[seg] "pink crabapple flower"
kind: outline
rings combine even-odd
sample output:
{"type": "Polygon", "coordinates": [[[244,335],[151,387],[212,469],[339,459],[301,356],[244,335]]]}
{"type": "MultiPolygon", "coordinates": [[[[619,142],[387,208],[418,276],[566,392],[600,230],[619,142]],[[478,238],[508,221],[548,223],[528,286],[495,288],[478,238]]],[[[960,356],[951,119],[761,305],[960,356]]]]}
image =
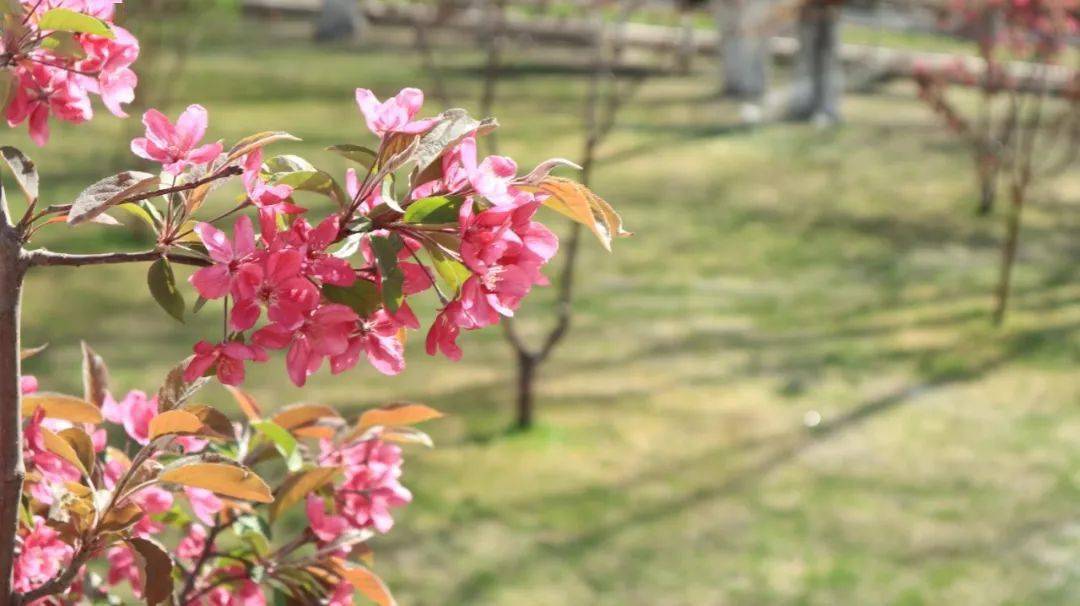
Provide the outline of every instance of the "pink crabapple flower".
{"type": "Polygon", "coordinates": [[[190,560],[195,560],[200,557],[205,547],[208,534],[206,527],[198,523],[192,523],[189,528],[187,533],[183,539],[179,542],[176,553],[178,557],[190,560]]]}
{"type": "Polygon", "coordinates": [[[306,503],[306,512],[311,530],[319,540],[325,543],[331,542],[346,532],[350,527],[349,523],[343,516],[326,514],[324,499],[314,494],[309,494],[306,503]]]}
{"type": "Polygon", "coordinates": [[[365,355],[375,369],[386,375],[397,375],[405,369],[404,346],[399,335],[403,327],[384,309],[380,309],[370,318],[360,320],[357,334],[351,337],[346,351],[331,358],[331,374],[339,374],[355,366],[361,354],[365,355]]]}
{"type": "Polygon", "coordinates": [[[120,27],[112,25],[113,39],[91,35],[82,36],[82,45],[87,57],[77,64],[77,70],[86,73],[98,73],[97,79],[86,77],[85,85],[88,90],[99,95],[107,109],[117,117],[125,118],[129,116],[120,106],[134,101],[134,90],[138,80],[136,74],[129,68],[138,57],[140,49],[137,39],[128,31],[120,27]]]}
{"type": "Polygon", "coordinates": [[[460,326],[451,319],[459,313],[460,301],[451,301],[443,311],[438,314],[427,335],[425,344],[427,354],[433,356],[440,352],[452,361],[459,361],[464,354],[456,341],[460,334],[460,326]]]}
{"type": "Polygon", "coordinates": [[[21,392],[23,396],[35,393],[38,389],[39,385],[37,379],[33,376],[27,375],[21,377],[20,382],[21,392]]]}
{"type": "Polygon", "coordinates": [[[222,142],[217,142],[199,146],[208,126],[208,117],[206,109],[199,105],[190,105],[180,116],[175,125],[157,109],[150,109],[143,115],[143,122],[146,127],[146,137],[136,138],[131,143],[132,152],[138,157],[161,163],[165,172],[175,176],[181,174],[187,167],[204,165],[213,161],[222,153],[222,142]]]}
{"type": "Polygon", "coordinates": [[[353,606],[355,600],[353,600],[355,591],[352,585],[347,582],[342,582],[337,585],[329,597],[327,602],[327,606],[353,606]]]}
{"type": "Polygon", "coordinates": [[[19,549],[13,568],[14,589],[19,592],[26,592],[36,588],[59,574],[74,554],[74,549],[62,540],[59,532],[47,525],[45,519],[34,515],[32,527],[18,537],[19,549]]]}
{"type": "Polygon", "coordinates": [[[345,287],[352,286],[356,280],[356,274],[345,259],[338,258],[327,252],[338,236],[340,229],[340,217],[332,214],[313,228],[306,220],[301,218],[294,221],[290,229],[280,235],[282,242],[303,255],[303,274],[319,279],[322,283],[345,287]]]}
{"type": "Polygon", "coordinates": [[[199,223],[193,229],[205,246],[213,264],[208,267],[204,267],[193,273],[189,280],[203,298],[213,300],[234,292],[236,277],[244,263],[252,259],[256,248],[253,226],[250,217],[240,216],[234,224],[234,238],[230,241],[226,234],[209,223],[199,223]]]}
{"type": "Polygon", "coordinates": [[[403,88],[396,96],[380,102],[372,91],[359,87],[356,91],[356,101],[365,119],[368,128],[379,137],[392,133],[417,134],[425,132],[437,123],[437,119],[412,120],[419,112],[424,100],[423,92],[415,88],[403,88]]]}
{"type": "Polygon", "coordinates": [[[186,367],[184,375],[185,380],[189,382],[194,381],[202,376],[212,368],[216,367],[216,374],[220,382],[225,385],[235,386],[242,384],[245,376],[245,361],[265,361],[267,354],[259,347],[250,346],[237,341],[229,341],[215,345],[203,340],[194,345],[195,355],[186,367]]]}
{"type": "Polygon", "coordinates": [[[301,252],[289,249],[264,254],[259,261],[247,263],[239,271],[236,292],[236,301],[230,317],[231,329],[239,331],[247,330],[255,324],[261,313],[261,306],[266,306],[269,319],[285,328],[294,328],[303,324],[305,319],[319,304],[320,294],[316,285],[302,275],[303,259],[301,252]]]}
{"type": "Polygon", "coordinates": [[[349,346],[349,336],[355,331],[359,319],[353,310],[343,305],[330,303],[320,306],[307,317],[301,326],[291,329],[277,323],[270,324],[258,330],[252,337],[252,341],[255,346],[271,349],[288,349],[286,356],[286,366],[290,378],[296,386],[301,387],[305,384],[308,377],[319,369],[325,357],[337,356],[346,352],[349,346]]]}
{"type": "Polygon", "coordinates": [[[210,525],[214,525],[214,518],[224,507],[223,501],[212,492],[205,489],[194,487],[185,487],[184,492],[188,499],[195,517],[205,524],[210,525]]]}
{"type": "Polygon", "coordinates": [[[503,156],[489,156],[477,164],[476,136],[471,135],[460,142],[457,152],[462,166],[469,182],[478,194],[488,200],[498,209],[512,208],[531,201],[532,196],[510,185],[516,176],[517,164],[511,158],[503,156]]]}
{"type": "Polygon", "coordinates": [[[30,484],[29,491],[33,498],[46,505],[50,505],[54,502],[52,487],[71,481],[78,481],[82,474],[70,463],[46,448],[44,433],[46,422],[44,408],[39,407],[35,410],[24,430],[23,452],[26,467],[40,476],[40,480],[30,484]]]}
{"type": "Polygon", "coordinates": [[[139,564],[133,550],[125,545],[112,547],[107,554],[107,559],[109,566],[106,580],[109,586],[115,586],[127,581],[136,595],[141,596],[143,586],[139,564]]]}
{"type": "Polygon", "coordinates": [[[293,188],[286,184],[269,185],[261,176],[263,152],[260,148],[248,154],[245,160],[242,180],[249,199],[263,212],[267,212],[272,215],[280,213],[299,214],[306,212],[304,208],[292,204],[289,200],[293,192],[293,188]]]}
{"type": "Polygon", "coordinates": [[[93,114],[90,100],[85,90],[79,86],[76,75],[63,69],[49,68],[39,62],[18,68],[15,72],[18,79],[18,87],[8,107],[6,116],[9,126],[13,127],[27,120],[31,138],[38,146],[45,146],[50,136],[48,121],[50,114],[62,120],[74,123],[81,123],[90,119],[93,114]]]}
{"type": "MultiPolygon", "coordinates": [[[[149,423],[158,412],[158,403],[156,395],[151,397],[144,392],[137,390],[132,390],[118,403],[110,393],[106,393],[102,408],[102,415],[107,421],[122,425],[130,438],[140,445],[145,445],[149,440],[149,423]]],[[[205,447],[207,441],[189,436],[182,436],[173,438],[175,443],[181,446],[186,453],[196,452],[205,447]]],[[[104,450],[103,442],[97,450],[104,450]]],[[[96,432],[93,437],[96,441],[98,437],[96,432]]]]}
{"type": "MultiPolygon", "coordinates": [[[[325,440],[321,445],[320,465],[344,466],[345,470],[345,479],[341,486],[335,488],[334,500],[337,515],[345,519],[353,529],[372,528],[381,533],[389,532],[394,522],[389,510],[408,504],[412,499],[412,495],[400,482],[402,460],[400,447],[372,438],[337,448],[325,440]]],[[[325,533],[340,523],[331,517],[322,521],[325,533]]],[[[312,505],[309,500],[309,519],[312,514],[312,505]]]]}
{"type": "Polygon", "coordinates": [[[106,393],[102,408],[102,414],[107,421],[122,425],[128,436],[140,445],[146,445],[149,440],[149,426],[151,419],[158,414],[156,397],[151,398],[144,392],[137,390],[132,390],[118,403],[110,393],[106,393]]]}
{"type": "Polygon", "coordinates": [[[229,567],[218,570],[216,576],[226,579],[232,579],[227,587],[218,587],[207,594],[206,602],[189,602],[187,606],[192,606],[205,604],[209,606],[266,606],[267,602],[262,590],[256,583],[248,578],[249,574],[243,567],[229,567]]]}

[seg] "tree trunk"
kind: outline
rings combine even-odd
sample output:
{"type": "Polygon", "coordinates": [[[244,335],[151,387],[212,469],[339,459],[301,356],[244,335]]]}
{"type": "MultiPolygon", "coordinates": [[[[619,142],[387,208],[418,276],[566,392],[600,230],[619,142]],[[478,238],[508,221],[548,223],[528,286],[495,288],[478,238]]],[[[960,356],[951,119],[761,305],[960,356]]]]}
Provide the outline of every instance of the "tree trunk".
{"type": "Polygon", "coordinates": [[[981,152],[977,155],[976,168],[980,197],[978,206],[976,211],[978,216],[988,216],[992,210],[997,196],[997,184],[999,167],[996,159],[989,152],[981,152]]]}
{"type": "Polygon", "coordinates": [[[0,228],[0,604],[11,605],[17,604],[12,589],[15,542],[18,525],[19,504],[25,472],[22,453],[21,381],[20,374],[20,299],[25,266],[20,244],[13,227],[7,225],[6,216],[0,228]]]}
{"type": "Polygon", "coordinates": [[[720,33],[720,53],[723,87],[723,95],[750,102],[759,102],[766,93],[768,65],[770,59],[767,34],[764,30],[764,17],[770,3],[760,0],[722,0],[718,3],[717,14],[718,29],[720,33]]]}
{"type": "Polygon", "coordinates": [[[322,42],[356,39],[361,35],[366,26],[366,22],[360,10],[358,0],[323,0],[322,10],[315,23],[315,40],[322,42]]]}
{"type": "Polygon", "coordinates": [[[537,360],[531,353],[518,351],[518,391],[515,426],[519,430],[527,430],[532,427],[534,420],[534,387],[537,365],[537,360]]]}
{"type": "Polygon", "coordinates": [[[1011,206],[1006,226],[1006,239],[1002,249],[1002,257],[993,318],[993,323],[997,326],[1002,325],[1006,314],[1011,288],[1012,271],[1017,254],[1025,192],[1023,188],[1014,185],[1011,192],[1011,206]]]}
{"type": "Polygon", "coordinates": [[[820,2],[809,2],[800,9],[798,28],[799,50],[796,60],[792,96],[789,107],[789,118],[795,120],[819,120],[836,123],[840,118],[840,102],[843,86],[842,68],[839,58],[839,7],[820,2]]]}

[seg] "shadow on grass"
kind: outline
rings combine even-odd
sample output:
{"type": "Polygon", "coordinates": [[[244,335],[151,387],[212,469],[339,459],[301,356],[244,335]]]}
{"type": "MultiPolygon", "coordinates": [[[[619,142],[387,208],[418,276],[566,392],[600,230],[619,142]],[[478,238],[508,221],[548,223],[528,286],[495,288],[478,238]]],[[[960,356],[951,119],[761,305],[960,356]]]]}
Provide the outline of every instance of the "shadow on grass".
{"type": "Polygon", "coordinates": [[[466,522],[460,520],[428,536],[450,535],[469,531],[470,525],[485,520],[501,520],[507,511],[517,514],[557,507],[578,511],[581,500],[593,503],[598,497],[627,493],[644,484],[659,480],[671,483],[672,478],[702,465],[712,465],[719,459],[729,460],[748,455],[748,451],[765,451],[759,456],[737,467],[718,483],[700,487],[670,499],[659,499],[565,539],[538,543],[522,550],[517,557],[501,560],[495,565],[475,571],[459,583],[447,597],[445,604],[477,604],[496,578],[501,583],[537,560],[546,559],[562,560],[580,558],[584,552],[598,549],[628,529],[660,521],[701,504],[751,490],[781,466],[793,461],[809,448],[835,438],[844,432],[916,399],[935,389],[976,378],[997,368],[1007,361],[1009,357],[1000,357],[985,363],[965,376],[947,377],[910,385],[864,403],[809,432],[794,432],[786,435],[752,439],[735,445],[717,448],[691,458],[650,469],[630,480],[601,488],[591,487],[585,491],[555,494],[513,503],[500,503],[497,507],[475,512],[476,516],[466,522]]]}

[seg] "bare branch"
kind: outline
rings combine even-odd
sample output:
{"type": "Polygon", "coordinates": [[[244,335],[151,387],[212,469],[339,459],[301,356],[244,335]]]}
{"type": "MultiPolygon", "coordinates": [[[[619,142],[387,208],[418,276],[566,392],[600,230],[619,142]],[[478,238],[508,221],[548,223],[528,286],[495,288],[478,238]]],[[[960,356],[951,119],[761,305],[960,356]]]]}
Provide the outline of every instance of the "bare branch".
{"type": "Polygon", "coordinates": [[[138,252],[125,252],[90,254],[78,254],[53,252],[45,249],[39,249],[28,252],[29,266],[59,266],[76,267],[94,265],[105,265],[140,262],[154,261],[164,256],[174,263],[202,267],[211,265],[208,260],[199,257],[184,255],[169,254],[161,250],[153,250],[138,252]]]}

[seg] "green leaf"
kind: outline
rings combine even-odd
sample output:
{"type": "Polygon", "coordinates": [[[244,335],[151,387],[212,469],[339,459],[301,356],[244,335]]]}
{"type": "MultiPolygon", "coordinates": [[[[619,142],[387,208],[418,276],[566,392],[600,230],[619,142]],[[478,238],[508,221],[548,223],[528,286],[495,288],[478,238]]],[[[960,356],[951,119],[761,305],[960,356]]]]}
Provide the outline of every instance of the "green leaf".
{"type": "Polygon", "coordinates": [[[49,50],[54,54],[76,59],[85,59],[86,53],[80,42],[75,38],[75,34],[68,32],[55,32],[48,37],[42,40],[41,46],[49,50]]]}
{"type": "Polygon", "coordinates": [[[42,30],[53,30],[80,33],[84,33],[96,35],[111,39],[116,37],[107,22],[90,15],[63,8],[56,8],[45,12],[38,21],[38,27],[42,30]]]}
{"type": "Polygon", "coordinates": [[[370,241],[376,257],[376,261],[382,278],[382,297],[384,305],[391,314],[395,314],[404,300],[403,291],[404,275],[398,264],[397,253],[402,249],[402,242],[395,233],[390,236],[371,236],[370,241]]]}
{"type": "Polygon", "coordinates": [[[321,170],[301,171],[283,173],[279,173],[275,183],[290,185],[294,190],[316,193],[329,197],[343,207],[347,206],[348,200],[344,191],[331,175],[321,170]]]}
{"type": "Polygon", "coordinates": [[[344,287],[327,284],[323,286],[323,295],[332,302],[346,305],[362,317],[370,317],[379,307],[381,300],[378,288],[374,283],[364,279],[358,279],[351,287],[344,287]]]}
{"type": "Polygon", "coordinates": [[[316,171],[316,168],[304,158],[294,155],[277,155],[265,161],[266,168],[271,174],[282,173],[288,173],[308,171],[316,171]]]}
{"type": "Polygon", "coordinates": [[[139,203],[125,203],[119,205],[118,208],[130,214],[146,224],[155,234],[158,231],[157,226],[153,218],[148,211],[142,207],[139,203]]]}
{"type": "Polygon", "coordinates": [[[150,267],[148,273],[148,286],[153,297],[164,310],[177,320],[183,323],[186,306],[182,295],[177,288],[174,274],[171,265],[166,259],[162,258],[154,262],[150,267]]]}
{"type": "Polygon", "coordinates": [[[430,256],[433,265],[436,271],[439,275],[452,289],[455,296],[459,293],[465,281],[472,276],[472,272],[462,263],[445,255],[439,248],[425,244],[425,248],[430,256]]]}
{"type": "Polygon", "coordinates": [[[0,72],[0,114],[6,113],[7,108],[14,96],[17,89],[16,82],[16,76],[9,70],[3,68],[0,72]]]}
{"type": "Polygon", "coordinates": [[[347,144],[328,146],[326,150],[336,153],[352,161],[357,163],[370,170],[374,165],[378,156],[377,152],[369,148],[362,146],[347,144]]]}
{"type": "Polygon", "coordinates": [[[415,201],[408,206],[403,217],[404,222],[418,224],[434,224],[457,223],[458,215],[463,199],[458,197],[434,196],[420,199],[415,201]]]}
{"type": "Polygon", "coordinates": [[[303,462],[297,447],[297,441],[293,435],[283,428],[270,420],[252,423],[253,428],[272,442],[285,461],[290,472],[299,470],[303,462]]]}
{"type": "Polygon", "coordinates": [[[158,177],[152,174],[135,171],[125,171],[101,180],[84,190],[73,203],[68,215],[67,222],[72,225],[77,225],[91,220],[115,205],[123,203],[135,196],[152,191],[156,188],[160,181],[158,177]]]}
{"type": "Polygon", "coordinates": [[[19,0],[0,0],[0,16],[10,15],[21,16],[24,14],[25,10],[22,4],[19,0]]]}
{"type": "Polygon", "coordinates": [[[34,162],[19,150],[9,146],[2,146],[0,150],[0,154],[12,172],[17,182],[30,202],[39,198],[39,177],[34,162]]]}
{"type": "MultiPolygon", "coordinates": [[[[430,165],[434,165],[439,157],[449,148],[474,131],[479,135],[489,132],[498,126],[497,122],[493,119],[487,119],[479,121],[471,117],[466,110],[458,108],[445,110],[439,117],[440,121],[420,138],[415,156],[418,174],[423,175],[430,165]]],[[[419,180],[420,184],[425,181],[419,180]]]]}
{"type": "Polygon", "coordinates": [[[233,525],[233,530],[237,536],[246,542],[257,555],[266,556],[271,550],[270,540],[272,537],[270,525],[261,517],[250,513],[237,517],[233,525]]]}

